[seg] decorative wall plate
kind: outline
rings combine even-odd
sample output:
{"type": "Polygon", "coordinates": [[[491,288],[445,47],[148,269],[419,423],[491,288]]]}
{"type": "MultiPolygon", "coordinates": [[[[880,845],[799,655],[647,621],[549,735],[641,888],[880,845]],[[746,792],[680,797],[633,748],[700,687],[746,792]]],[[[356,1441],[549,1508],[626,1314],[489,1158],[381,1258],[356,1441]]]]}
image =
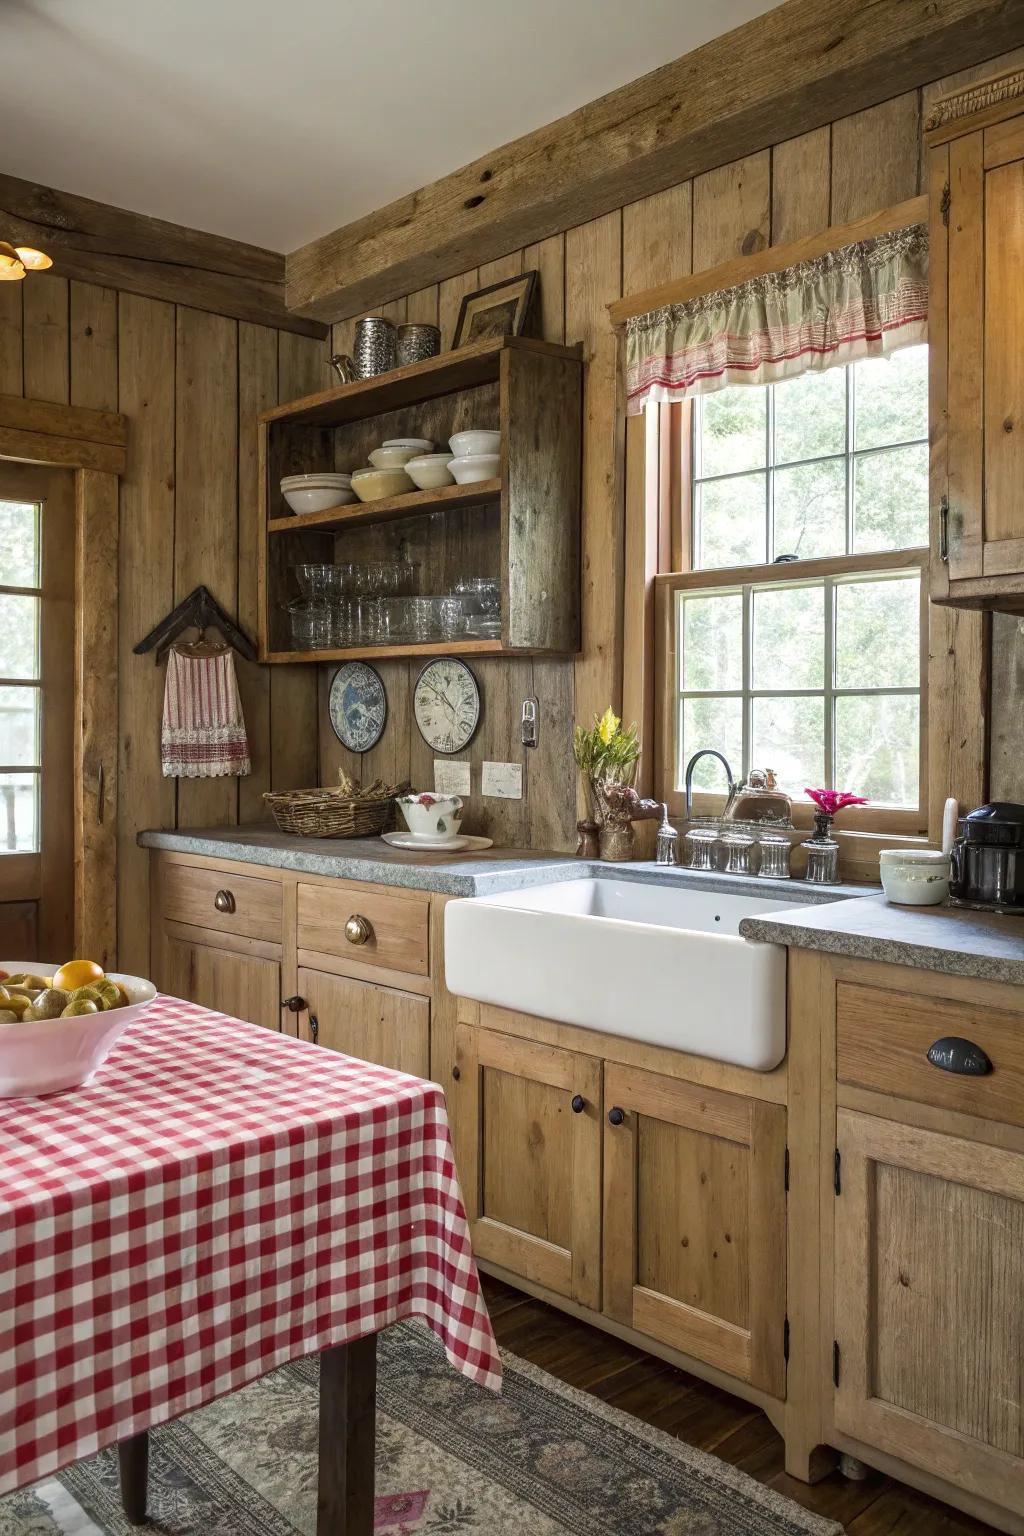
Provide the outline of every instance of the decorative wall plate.
{"type": "Polygon", "coordinates": [[[449,656],[430,661],[424,668],[417,679],[414,692],[414,716],[421,735],[433,751],[447,755],[462,751],[475,734],[480,714],[480,695],[477,681],[466,664],[449,656]]]}
{"type": "Polygon", "coordinates": [[[384,686],[380,676],[370,665],[353,660],[339,667],[332,680],[329,698],[329,714],[332,727],[340,742],[350,751],[360,753],[370,750],[379,740],[384,730],[387,717],[387,701],[384,686]]]}

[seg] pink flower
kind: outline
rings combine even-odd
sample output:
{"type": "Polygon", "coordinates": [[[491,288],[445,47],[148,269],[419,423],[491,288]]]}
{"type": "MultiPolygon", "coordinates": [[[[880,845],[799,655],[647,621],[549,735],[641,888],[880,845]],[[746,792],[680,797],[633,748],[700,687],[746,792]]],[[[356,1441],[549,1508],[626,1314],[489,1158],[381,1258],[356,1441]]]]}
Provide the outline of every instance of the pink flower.
{"type": "Polygon", "coordinates": [[[868,803],[867,798],[840,791],[825,789],[816,789],[806,788],[805,792],[818,806],[820,810],[830,816],[834,816],[840,810],[851,805],[859,805],[868,803]]]}
{"type": "Polygon", "coordinates": [[[416,803],[420,804],[429,808],[436,803],[436,797],[426,792],[424,792],[416,797],[416,803]]]}

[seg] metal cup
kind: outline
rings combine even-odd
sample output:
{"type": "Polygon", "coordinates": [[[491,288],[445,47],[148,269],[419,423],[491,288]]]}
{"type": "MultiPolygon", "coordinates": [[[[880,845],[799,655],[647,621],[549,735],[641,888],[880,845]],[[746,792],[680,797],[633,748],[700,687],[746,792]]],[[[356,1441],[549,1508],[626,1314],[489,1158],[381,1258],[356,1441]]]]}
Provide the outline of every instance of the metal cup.
{"type": "Polygon", "coordinates": [[[421,361],[439,354],[440,350],[441,333],[437,326],[426,323],[406,323],[399,326],[397,332],[397,366],[403,366],[421,361]]]}
{"type": "Polygon", "coordinates": [[[362,319],[355,325],[354,360],[359,378],[369,378],[392,370],[396,365],[396,334],[394,325],[384,317],[376,316],[362,319]]]}

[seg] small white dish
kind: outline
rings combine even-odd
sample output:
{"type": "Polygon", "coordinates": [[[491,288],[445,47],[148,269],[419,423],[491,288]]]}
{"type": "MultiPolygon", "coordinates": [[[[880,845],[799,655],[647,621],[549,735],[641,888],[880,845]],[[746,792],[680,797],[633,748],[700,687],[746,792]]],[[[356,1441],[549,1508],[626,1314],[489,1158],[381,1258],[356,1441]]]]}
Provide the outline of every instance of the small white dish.
{"type": "MultiPolygon", "coordinates": [[[[41,1020],[21,1020],[0,1025],[0,1098],[35,1097],[87,1085],[127,1026],[143,1014],[157,994],[155,986],[146,979],[111,971],[108,978],[121,984],[132,1001],[127,1006],[98,1013],[41,1020]]],[[[46,977],[52,976],[59,967],[39,962],[5,961],[1,967],[10,974],[24,973],[46,977]]]]}
{"type": "Polygon", "coordinates": [[[471,429],[454,434],[448,441],[455,457],[489,455],[499,454],[501,435],[499,431],[492,430],[471,429]]]}
{"type": "Polygon", "coordinates": [[[407,461],[404,467],[406,472],[417,487],[423,490],[437,489],[455,483],[448,466],[452,456],[449,452],[414,457],[407,461]]]}
{"type": "Polygon", "coordinates": [[[357,499],[355,491],[349,487],[333,486],[282,489],[284,498],[291,511],[296,514],[311,513],[319,513],[352,503],[357,499]]]}
{"type": "Polygon", "coordinates": [[[351,482],[351,474],[346,472],[322,471],[324,472],[313,472],[282,477],[280,484],[282,488],[301,488],[305,486],[314,486],[318,487],[329,485],[348,486],[351,482]]]}
{"type": "Polygon", "coordinates": [[[879,855],[880,877],[886,899],[890,903],[919,906],[940,905],[948,899],[950,880],[950,856],[940,851],[908,849],[881,850],[879,855]]]}
{"type": "Polygon", "coordinates": [[[448,468],[455,481],[460,484],[470,484],[494,479],[499,475],[500,459],[499,454],[481,454],[456,457],[449,462],[448,468]]]}
{"type": "Polygon", "coordinates": [[[417,447],[405,445],[381,445],[368,454],[370,465],[379,470],[403,469],[410,460],[414,459],[421,454],[421,450],[417,447]]]}
{"type": "Polygon", "coordinates": [[[381,446],[385,448],[407,448],[415,450],[418,454],[430,454],[435,445],[431,440],[410,437],[384,440],[381,446]]]}
{"type": "Polygon", "coordinates": [[[443,842],[432,843],[428,840],[413,837],[406,833],[392,832],[382,834],[382,839],[390,846],[406,851],[435,852],[476,852],[493,846],[493,839],[467,834],[461,834],[457,837],[443,842]]]}

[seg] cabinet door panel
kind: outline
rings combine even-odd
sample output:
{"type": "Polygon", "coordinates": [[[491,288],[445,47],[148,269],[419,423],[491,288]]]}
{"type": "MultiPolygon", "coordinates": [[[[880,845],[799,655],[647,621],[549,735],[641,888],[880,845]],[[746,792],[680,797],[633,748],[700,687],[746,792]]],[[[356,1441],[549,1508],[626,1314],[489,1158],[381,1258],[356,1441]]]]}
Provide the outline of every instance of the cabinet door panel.
{"type": "Polygon", "coordinates": [[[278,1031],[281,1021],[280,964],[276,961],[164,936],[160,984],[162,992],[187,999],[210,1009],[278,1031]]]}
{"type": "Polygon", "coordinates": [[[784,1340],[786,1216],[785,1203],[785,1108],[609,1063],[605,1066],[605,1106],[622,1111],[622,1120],[605,1126],[604,1311],[616,1319],[781,1398],[785,1391],[784,1340]]]}
{"type": "Polygon", "coordinates": [[[298,1017],[301,1037],[312,1040],[311,1019],[317,1020],[316,1040],[321,1046],[419,1077],[429,1077],[429,999],[324,972],[301,968],[298,972],[298,988],[308,1007],[298,1017]]]}
{"type": "Polygon", "coordinates": [[[842,1192],[836,1203],[835,1313],[841,1372],[835,1398],[835,1424],[853,1436],[1013,1510],[1024,1510],[1024,1155],[848,1111],[838,1111],[838,1134],[842,1163],[842,1192]]]}
{"type": "Polygon", "coordinates": [[[1024,557],[1024,510],[1020,488],[1024,479],[1024,361],[1020,341],[1024,315],[1024,296],[1021,285],[1021,253],[1024,248],[1024,161],[1018,160],[987,172],[985,179],[985,362],[984,401],[985,425],[985,573],[1021,570],[1024,557]]]}
{"type": "Polygon", "coordinates": [[[983,143],[980,131],[957,140],[949,146],[949,171],[952,203],[948,233],[948,289],[946,383],[947,408],[946,443],[949,506],[948,519],[949,556],[947,573],[952,580],[982,575],[983,523],[983,449],[984,345],[984,200],[983,143]]]}
{"type": "Polygon", "coordinates": [[[459,1026],[456,1046],[459,1077],[451,1099],[456,1151],[476,1254],[507,1270],[596,1309],[600,1300],[601,1114],[601,1064],[596,1058],[469,1026],[459,1026]]]}

